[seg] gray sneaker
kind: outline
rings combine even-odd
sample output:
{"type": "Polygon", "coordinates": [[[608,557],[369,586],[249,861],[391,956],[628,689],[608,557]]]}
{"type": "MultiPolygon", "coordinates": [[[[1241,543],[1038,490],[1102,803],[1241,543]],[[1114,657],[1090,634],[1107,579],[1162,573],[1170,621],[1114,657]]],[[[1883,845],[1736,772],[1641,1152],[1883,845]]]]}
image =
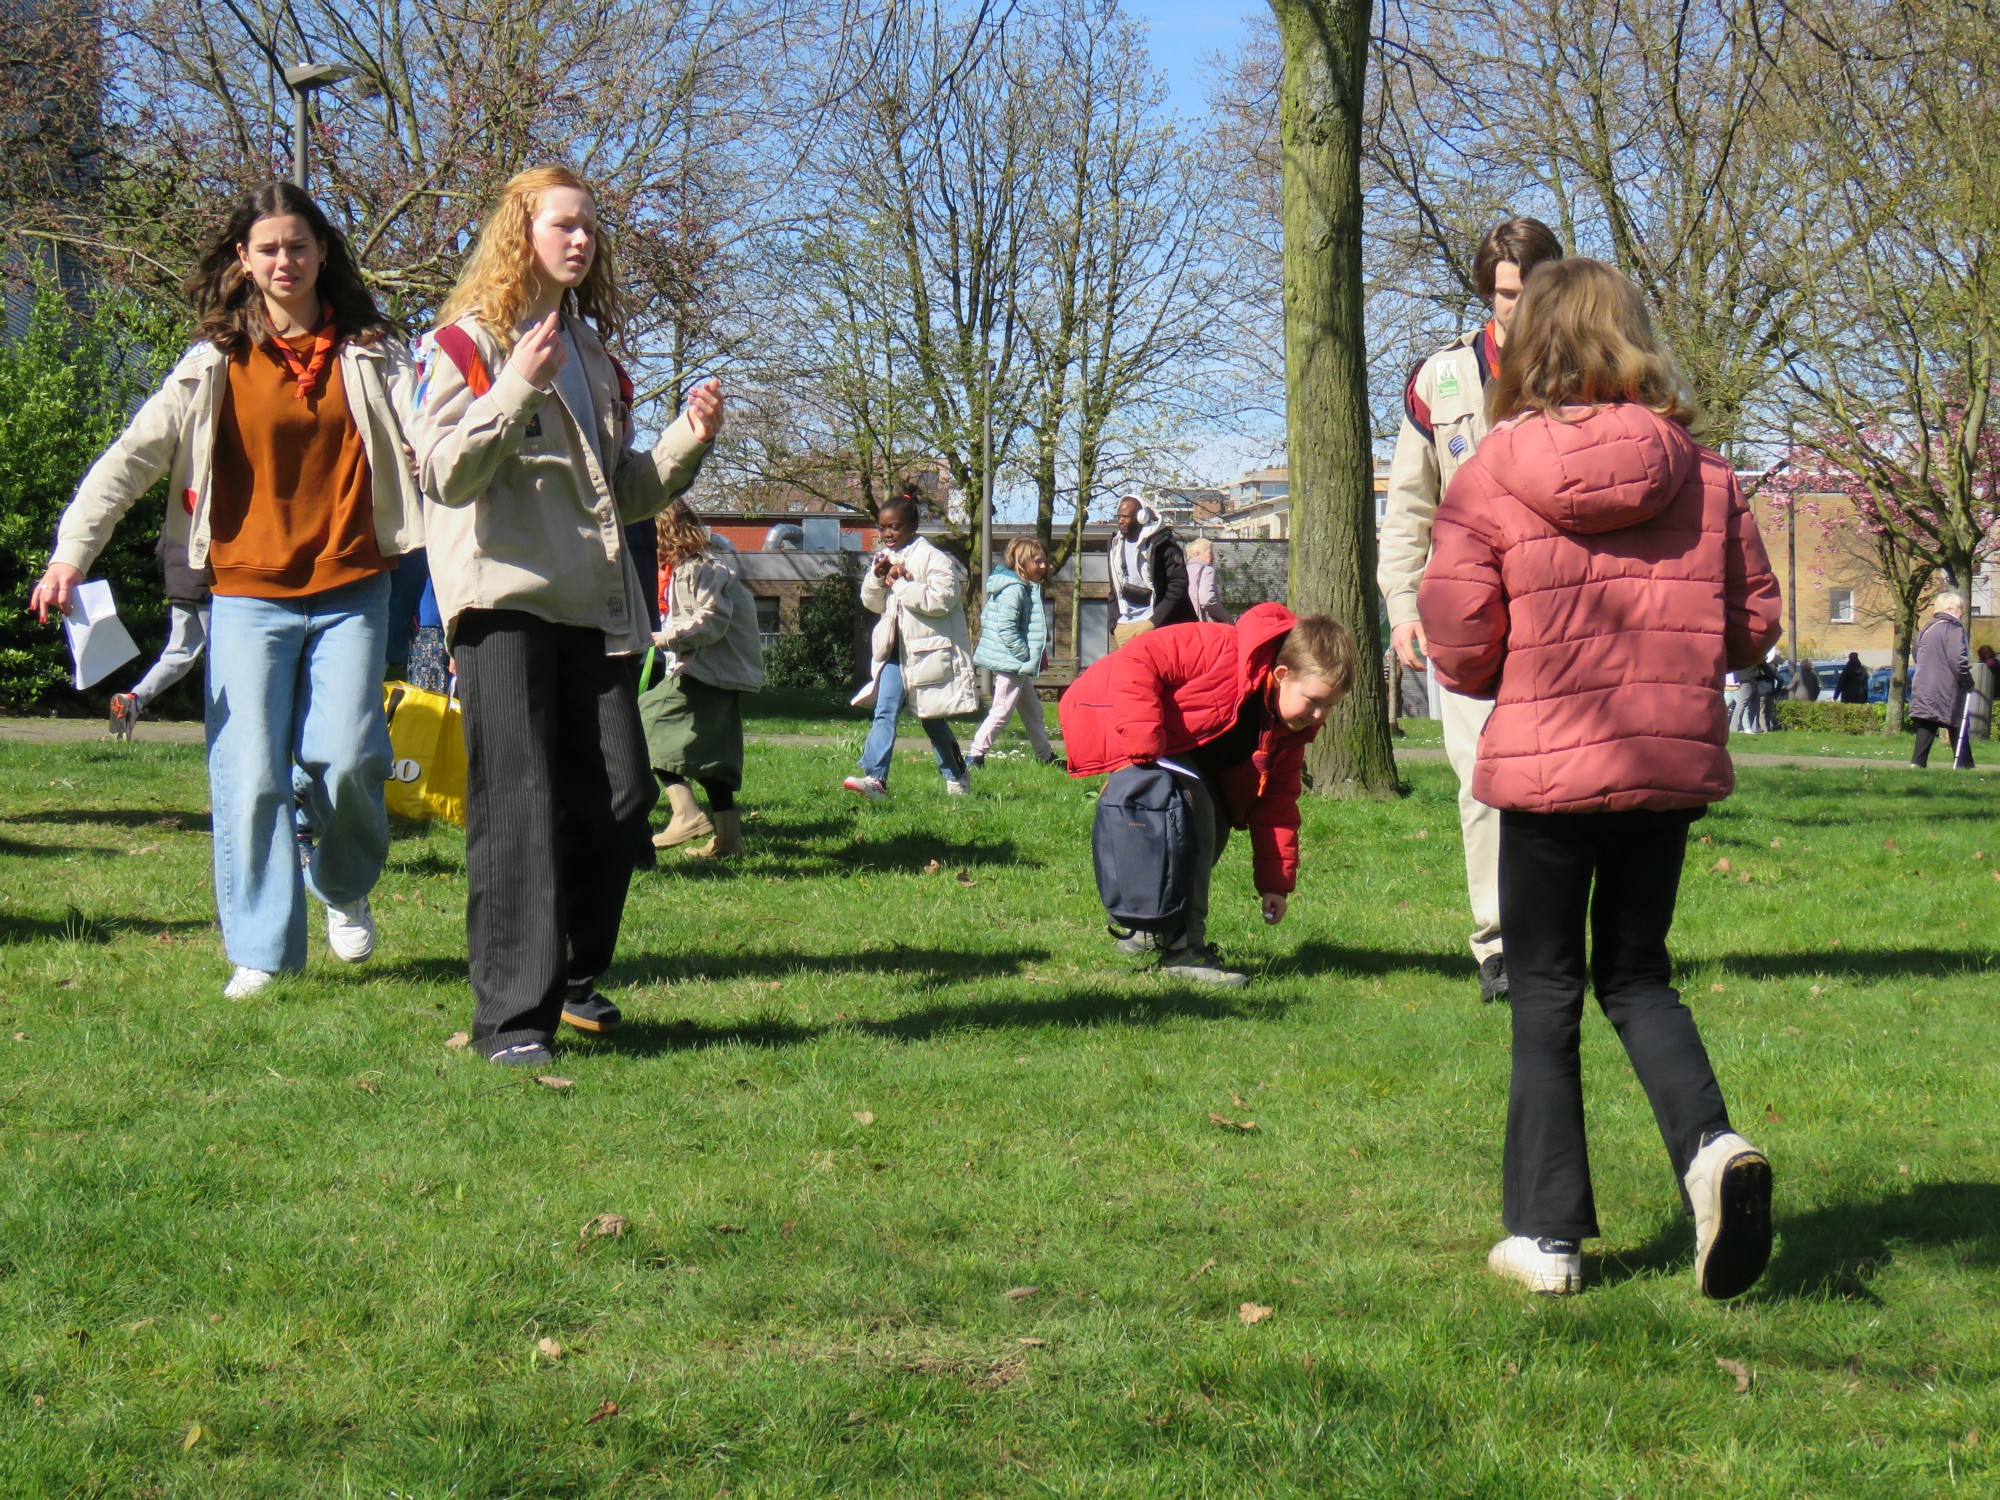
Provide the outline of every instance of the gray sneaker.
{"type": "Polygon", "coordinates": [[[1119,951],[1127,955],[1140,956],[1153,952],[1159,947],[1158,937],[1155,933],[1127,929],[1107,923],[1107,932],[1112,936],[1119,951]]]}
{"type": "Polygon", "coordinates": [[[1250,976],[1245,972],[1228,967],[1213,944],[1197,948],[1190,946],[1161,951],[1158,966],[1159,972],[1167,977],[1189,982],[1228,987],[1242,987],[1249,984],[1250,976]]]}

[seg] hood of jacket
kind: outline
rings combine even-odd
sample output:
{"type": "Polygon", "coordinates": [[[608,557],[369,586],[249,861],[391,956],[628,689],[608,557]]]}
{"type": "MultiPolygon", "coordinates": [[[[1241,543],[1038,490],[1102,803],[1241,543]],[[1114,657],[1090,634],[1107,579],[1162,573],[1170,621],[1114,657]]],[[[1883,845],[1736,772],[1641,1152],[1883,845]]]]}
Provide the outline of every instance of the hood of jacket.
{"type": "Polygon", "coordinates": [[[1699,448],[1683,427],[1637,403],[1623,402],[1579,409],[1559,420],[1537,413],[1514,419],[1494,429],[1481,448],[1488,469],[1501,484],[1555,528],[1577,535],[1595,535],[1640,525],[1660,515],[1682,491],[1700,463],[1699,448]]]}
{"type": "Polygon", "coordinates": [[[1297,616],[1285,606],[1273,603],[1260,603],[1245,611],[1236,621],[1238,656],[1238,677],[1244,699],[1267,688],[1281,640],[1296,624],[1297,616]]]}

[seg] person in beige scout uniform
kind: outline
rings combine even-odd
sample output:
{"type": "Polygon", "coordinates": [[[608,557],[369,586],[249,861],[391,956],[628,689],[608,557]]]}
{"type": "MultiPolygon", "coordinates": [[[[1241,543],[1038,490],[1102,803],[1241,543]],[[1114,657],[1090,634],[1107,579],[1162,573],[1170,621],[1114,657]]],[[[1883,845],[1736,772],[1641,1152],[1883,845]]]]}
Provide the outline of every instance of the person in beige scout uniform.
{"type": "MultiPolygon", "coordinates": [[[[1431,521],[1451,480],[1488,432],[1487,394],[1499,370],[1506,333],[1526,277],[1541,262],[1562,259],[1563,247],[1552,231],[1535,219],[1516,217],[1494,227],[1480,242],[1474,258],[1474,285],[1493,313],[1489,321],[1418,364],[1406,384],[1405,413],[1390,471],[1386,509],[1379,539],[1378,585],[1385,599],[1393,649],[1405,668],[1424,670],[1428,660],[1416,598],[1431,552],[1431,521]]],[[[1499,824],[1497,812],[1475,800],[1471,790],[1478,740],[1493,703],[1441,690],[1439,696],[1445,751],[1459,782],[1459,803],[1468,889],[1475,925],[1469,942],[1479,969],[1481,1000],[1488,1002],[1507,996],[1498,886],[1499,824]]]]}
{"type": "Polygon", "coordinates": [[[422,355],[411,432],[424,494],[431,576],[459,674],[467,753],[468,951],[476,1005],[471,1046],[492,1063],[544,1066],[559,1018],[585,1031],[610,1031],[621,1017],[594,985],[612,959],[634,860],[651,854],[647,819],[656,799],[634,693],[633,657],[650,644],[649,590],[624,547],[623,526],[655,516],[694,479],[723,421],[720,385],[704,381],[650,453],[632,449],[631,385],[604,345],[624,321],[613,262],[589,187],[568,170],[547,166],[518,174],[505,187],[422,355]]]}

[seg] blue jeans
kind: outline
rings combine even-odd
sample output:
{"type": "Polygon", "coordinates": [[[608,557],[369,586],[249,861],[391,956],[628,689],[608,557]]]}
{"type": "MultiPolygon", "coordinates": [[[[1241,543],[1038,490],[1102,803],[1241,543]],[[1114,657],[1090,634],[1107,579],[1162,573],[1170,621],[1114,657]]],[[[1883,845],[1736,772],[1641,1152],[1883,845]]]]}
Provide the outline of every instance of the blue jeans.
{"type": "Polygon", "coordinates": [[[419,548],[403,554],[397,560],[397,567],[389,574],[390,588],[385,670],[402,676],[417,625],[416,616],[429,579],[427,550],[419,548]]]}
{"type": "Polygon", "coordinates": [[[307,952],[307,890],[324,902],[345,904],[368,895],[382,872],[389,844],[383,793],[391,759],[381,686],[391,579],[385,574],[315,595],[281,600],[219,595],[213,598],[206,688],[206,736],[211,788],[215,890],[226,950],[233,965],[273,972],[303,970],[307,952]],[[308,815],[320,836],[309,873],[301,871],[294,826],[294,760],[303,773],[308,815]]]}
{"type": "MultiPolygon", "coordinates": [[[[893,755],[897,723],[905,698],[902,668],[897,661],[883,664],[878,680],[873,721],[862,751],[859,766],[863,774],[887,784],[893,755]]],[[[966,775],[966,767],[949,722],[944,719],[920,719],[930,741],[941,772],[947,780],[962,781],[966,775]]]]}

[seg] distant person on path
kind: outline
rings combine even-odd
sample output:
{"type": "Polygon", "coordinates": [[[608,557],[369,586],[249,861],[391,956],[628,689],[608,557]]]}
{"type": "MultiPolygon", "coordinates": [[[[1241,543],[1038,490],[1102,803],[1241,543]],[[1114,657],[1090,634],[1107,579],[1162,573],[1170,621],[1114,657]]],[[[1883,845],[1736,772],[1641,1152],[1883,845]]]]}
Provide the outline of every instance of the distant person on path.
{"type": "Polygon", "coordinates": [[[989,576],[980,617],[980,640],[973,661],[994,674],[991,706],[970,744],[969,765],[978,770],[1016,709],[1036,759],[1047,765],[1056,759],[1046,733],[1043,708],[1035,683],[1045,665],[1050,633],[1046,598],[1042,586],[1049,572],[1049,559],[1041,541],[1031,537],[1017,537],[1007,547],[1004,563],[989,576]]]}
{"type": "Polygon", "coordinates": [[[1912,655],[1917,682],[1909,704],[1910,721],[1917,728],[1911,766],[1924,770],[1936,736],[1942,731],[1955,748],[1954,767],[1973,768],[1970,743],[1963,720],[1971,683],[1967,634],[1962,619],[1964,600],[1957,592],[1945,591],[1934,600],[1934,616],[1918,638],[1912,655]]]}
{"type": "Polygon", "coordinates": [[[1182,547],[1166,522],[1155,515],[1135,494],[1121,498],[1114,517],[1115,533],[1108,545],[1107,555],[1112,601],[1117,612],[1112,645],[1115,650],[1145,632],[1168,625],[1194,622],[1198,617],[1189,593],[1188,571],[1182,547]]]}
{"type": "Polygon", "coordinates": [[[625,308],[592,189],[565,167],[538,167],[516,174],[503,188],[425,346],[412,433],[425,495],[431,576],[458,673],[467,757],[467,942],[475,1007],[471,1047],[491,1063],[546,1066],[559,1021],[593,1033],[617,1027],[621,1013],[595,986],[612,960],[634,864],[650,857],[648,816],[657,799],[635,698],[635,656],[646,649],[654,578],[640,579],[625,545],[625,526],[654,517],[694,480],[724,421],[720,383],[702,381],[650,452],[633,449],[632,387],[606,346],[623,332],[625,308]]]}
{"type": "Polygon", "coordinates": [[[1198,621],[1211,623],[1234,623],[1235,616],[1221,603],[1212,539],[1201,537],[1187,543],[1184,552],[1188,577],[1189,595],[1198,621]]]}
{"type": "Polygon", "coordinates": [[[1756,720],[1763,732],[1775,732],[1778,727],[1776,711],[1782,668],[1782,658],[1774,645],[1753,674],[1756,720]]]}
{"type": "MultiPolygon", "coordinates": [[[[1488,322],[1419,363],[1406,382],[1403,419],[1389,475],[1386,508],[1380,534],[1377,584],[1384,597],[1394,651],[1404,667],[1420,670],[1426,667],[1426,636],[1417,605],[1418,589],[1432,551],[1432,519],[1453,478],[1488,433],[1488,396],[1502,366],[1502,352],[1524,281],[1537,265],[1562,258],[1563,246],[1553,232],[1537,220],[1518,216],[1498,224],[1483,237],[1474,256],[1474,284],[1493,314],[1488,322]]],[[[1475,927],[1469,937],[1483,1003],[1506,998],[1508,991],[1498,888],[1498,817],[1472,794],[1475,753],[1491,703],[1444,690],[1439,696],[1445,751],[1459,784],[1459,810],[1468,894],[1475,927]]]]}
{"type": "Polygon", "coordinates": [[[163,528],[157,550],[162,560],[166,596],[169,606],[169,635],[158,659],[130,691],[112,695],[109,708],[111,734],[129,738],[137,718],[148,710],[154,699],[184,677],[202,656],[210,625],[211,594],[206,569],[193,569],[188,562],[188,541],[163,528]]]}
{"type": "Polygon", "coordinates": [[[968,768],[948,718],[977,712],[979,701],[964,609],[965,571],[954,559],[918,534],[922,493],[908,484],[878,511],[877,524],[881,546],[861,581],[862,606],[880,617],[871,635],[872,678],[856,702],[874,701],[873,719],[860,758],[858,775],[847,778],[842,786],[870,801],[885,800],[893,761],[897,721],[906,701],[929,738],[948,795],[966,795],[970,789],[968,768]]]}
{"type": "Polygon", "coordinates": [[[1325,615],[1295,616],[1282,605],[1254,605],[1233,625],[1201,623],[1154,632],[1093,664],[1065,692],[1058,707],[1072,777],[1104,775],[1133,764],[1158,764],[1172,772],[1196,836],[1188,919],[1183,930],[1157,942],[1137,932],[1119,939],[1120,948],[1135,954],[1157,948],[1159,970],[1170,978],[1234,987],[1248,983],[1248,974],[1230,967],[1207,937],[1211,875],[1234,829],[1249,829],[1253,874],[1265,923],[1282,922],[1299,871],[1299,807],[1304,753],[1330,710],[1351,691],[1358,670],[1354,642],[1345,626],[1325,615]]]}
{"type": "Polygon", "coordinates": [[[1493,1271],[1546,1294],[1581,1289],[1581,1240],[1599,1234],[1585,1139],[1579,1043],[1585,992],[1591,985],[1639,1077],[1696,1220],[1696,1281],[1704,1295],[1726,1299],[1749,1289],[1769,1259],[1771,1167],[1764,1155],[1735,1132],[1693,1018],[1674,988],[1667,942],[1691,824],[1734,787],[1718,688],[1726,668],[1753,666],[1780,633],[1779,592],[1765,550],[1727,461],[1688,436],[1693,410],[1632,282],[1603,262],[1574,259],[1542,265],[1528,280],[1492,408],[1497,427],[1453,483],[1435,518],[1436,551],[1418,596],[1433,663],[1451,690],[1496,700],[1479,746],[1474,786],[1481,801],[1501,809],[1500,889],[1512,989],[1512,1072],[1504,1154],[1504,1238],[1488,1256],[1493,1271]]]}
{"type": "Polygon", "coordinates": [[[1795,664],[1787,695],[1794,701],[1817,702],[1823,686],[1816,669],[1810,660],[1802,658],[1795,664]]]}
{"type": "Polygon", "coordinates": [[[1864,705],[1868,702],[1869,670],[1860,660],[1857,652],[1851,652],[1842,668],[1836,684],[1835,697],[1839,703],[1864,705]]]}
{"type": "Polygon", "coordinates": [[[713,545],[706,529],[683,500],[676,497],[658,521],[659,629],[654,641],[666,658],[664,676],[641,695],[639,706],[651,764],[672,809],[671,821],[651,840],[657,849],[704,842],[685,850],[685,858],[726,859],[742,854],[741,817],[735,798],[742,787],[744,759],[743,697],[763,688],[765,673],[755,600],[741,579],[736,555],[713,545]],[[689,781],[698,782],[710,805],[705,816],[696,802],[689,781]]]}
{"type": "Polygon", "coordinates": [[[187,547],[188,567],[213,573],[205,704],[218,910],[232,973],[223,995],[242,999],[307,963],[307,894],[325,903],[328,946],[339,960],[358,963],[373,953],[376,931],[368,899],[389,850],[384,788],[391,760],[381,692],[391,574],[398,554],[422,542],[421,522],[398,419],[409,361],[361,279],[344,237],[300,189],[278,182],[243,197],[201,255],[188,289],[198,314],[197,343],[84,479],[62,521],[53,558],[31,601],[38,613],[64,609],[121,516],[159,479],[170,475],[166,535],[187,547]],[[302,869],[294,811],[294,759],[310,823],[320,834],[302,869]]]}

